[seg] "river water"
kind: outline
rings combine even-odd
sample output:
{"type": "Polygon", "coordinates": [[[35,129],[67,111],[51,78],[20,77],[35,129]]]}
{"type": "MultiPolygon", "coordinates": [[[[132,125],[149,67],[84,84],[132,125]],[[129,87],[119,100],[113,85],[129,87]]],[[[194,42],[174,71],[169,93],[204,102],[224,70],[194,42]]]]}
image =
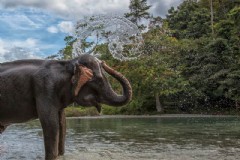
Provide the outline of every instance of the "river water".
{"type": "MultiPolygon", "coordinates": [[[[235,117],[187,116],[182,116],[142,117],[106,117],[87,118],[76,118],[67,120],[67,125],[66,154],[58,159],[63,160],[148,160],[226,160],[231,160],[240,159],[240,117],[235,117]]],[[[43,143],[42,132],[38,119],[27,123],[12,125],[0,136],[0,160],[27,160],[44,159],[44,148],[43,143]]]]}

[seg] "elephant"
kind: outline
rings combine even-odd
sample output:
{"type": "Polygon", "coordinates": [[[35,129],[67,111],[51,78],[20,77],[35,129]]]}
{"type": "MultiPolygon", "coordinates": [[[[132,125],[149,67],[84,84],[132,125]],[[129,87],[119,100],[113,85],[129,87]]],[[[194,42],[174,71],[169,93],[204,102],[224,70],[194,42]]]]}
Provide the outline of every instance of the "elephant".
{"type": "Polygon", "coordinates": [[[38,59],[24,60],[20,60],[9,62],[0,63],[0,134],[11,124],[24,122],[35,119],[39,119],[42,127],[43,133],[45,152],[45,159],[50,160],[55,159],[59,156],[64,154],[65,149],[66,121],[64,109],[72,103],[76,103],[84,107],[95,106],[100,113],[101,109],[101,104],[106,104],[112,106],[121,106],[126,104],[132,99],[132,89],[128,80],[120,73],[111,68],[103,61],[101,61],[93,56],[88,54],[84,54],[70,60],[42,60],[38,59]],[[105,74],[105,72],[116,79],[122,85],[122,94],[117,94],[112,88],[105,74]]]}

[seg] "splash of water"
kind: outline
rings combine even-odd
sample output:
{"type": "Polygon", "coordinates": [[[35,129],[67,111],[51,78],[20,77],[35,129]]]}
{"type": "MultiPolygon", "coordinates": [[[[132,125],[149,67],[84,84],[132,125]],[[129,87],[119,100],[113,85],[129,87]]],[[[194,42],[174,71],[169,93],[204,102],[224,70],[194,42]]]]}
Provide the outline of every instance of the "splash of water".
{"type": "Polygon", "coordinates": [[[109,16],[103,15],[99,15],[97,16],[87,17],[82,20],[78,21],[75,27],[74,36],[77,40],[73,45],[73,58],[81,54],[89,53],[96,56],[100,54],[96,52],[96,47],[101,44],[107,44],[110,52],[114,58],[121,60],[130,60],[135,59],[142,54],[143,40],[141,33],[136,25],[127,19],[123,17],[114,15],[109,16]]]}

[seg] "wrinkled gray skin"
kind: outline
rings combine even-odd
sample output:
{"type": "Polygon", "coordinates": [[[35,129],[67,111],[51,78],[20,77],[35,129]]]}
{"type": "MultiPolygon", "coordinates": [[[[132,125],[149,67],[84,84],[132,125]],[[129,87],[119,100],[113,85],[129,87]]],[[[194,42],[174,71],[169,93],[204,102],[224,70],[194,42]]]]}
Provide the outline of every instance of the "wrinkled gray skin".
{"type": "Polygon", "coordinates": [[[2,133],[7,126],[13,123],[20,123],[39,118],[43,129],[45,149],[45,158],[48,160],[56,159],[60,155],[64,155],[64,145],[66,130],[66,122],[64,112],[64,108],[76,101],[81,106],[95,106],[100,112],[100,104],[106,104],[114,106],[120,106],[128,103],[132,95],[131,87],[128,81],[120,73],[106,69],[100,61],[89,55],[82,55],[75,59],[67,61],[47,60],[22,60],[4,63],[0,63],[0,133],[2,133]],[[72,82],[72,78],[74,75],[74,69],[80,64],[87,67],[93,71],[93,78],[84,85],[80,90],[78,95],[74,97],[74,85],[72,82]],[[119,81],[123,88],[123,95],[117,95],[112,89],[107,79],[103,73],[103,70],[105,70],[119,81]]]}

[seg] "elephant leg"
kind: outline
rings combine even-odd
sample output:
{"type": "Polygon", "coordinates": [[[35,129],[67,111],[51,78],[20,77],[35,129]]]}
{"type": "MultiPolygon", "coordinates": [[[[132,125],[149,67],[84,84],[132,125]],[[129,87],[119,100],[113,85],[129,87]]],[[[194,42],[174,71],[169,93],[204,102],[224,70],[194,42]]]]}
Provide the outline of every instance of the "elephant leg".
{"type": "Polygon", "coordinates": [[[66,119],[64,109],[60,111],[59,114],[59,132],[60,130],[59,135],[59,140],[58,153],[59,155],[63,155],[65,151],[65,144],[66,128],[66,119]]]}
{"type": "Polygon", "coordinates": [[[58,153],[59,135],[59,112],[54,106],[48,105],[46,102],[45,105],[40,105],[38,108],[38,114],[43,130],[44,139],[45,153],[45,159],[48,160],[54,160],[58,157],[58,153]]]}

